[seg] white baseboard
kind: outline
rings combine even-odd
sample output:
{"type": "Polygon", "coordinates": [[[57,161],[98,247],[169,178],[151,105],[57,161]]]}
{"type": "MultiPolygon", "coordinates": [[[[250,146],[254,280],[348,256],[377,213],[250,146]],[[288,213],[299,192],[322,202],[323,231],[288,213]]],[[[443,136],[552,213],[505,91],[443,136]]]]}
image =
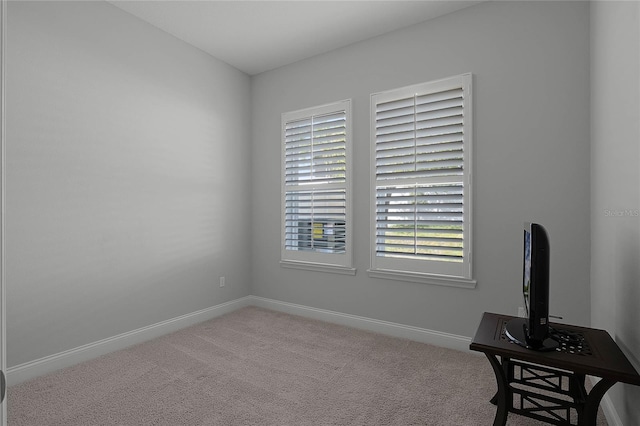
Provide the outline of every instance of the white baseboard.
{"type": "Polygon", "coordinates": [[[222,315],[247,306],[251,305],[251,297],[248,296],[174,318],[108,338],[9,368],[6,372],[8,385],[14,385],[45,374],[64,368],[137,344],[222,315]]]}
{"type": "Polygon", "coordinates": [[[256,296],[250,296],[251,305],[315,319],[388,335],[463,351],[470,352],[469,347],[472,338],[437,331],[359,316],[294,304],[256,296]]]}
{"type": "Polygon", "coordinates": [[[254,296],[247,296],[238,299],[128,332],[22,364],[8,368],[6,373],[8,385],[15,385],[39,376],[50,373],[140,343],[219,316],[247,306],[255,306],[366,330],[379,333],[463,351],[469,351],[470,338],[411,326],[295,304],[254,296]]]}
{"type": "MultiPolygon", "coordinates": [[[[247,306],[255,306],[379,333],[472,353],[469,349],[471,338],[417,327],[301,305],[255,296],[247,296],[241,298],[125,333],[12,367],[8,368],[6,372],[8,385],[14,385],[42,375],[86,361],[178,330],[225,314],[247,306]]],[[[623,426],[616,409],[609,396],[605,395],[600,403],[610,426],[623,426]]]]}

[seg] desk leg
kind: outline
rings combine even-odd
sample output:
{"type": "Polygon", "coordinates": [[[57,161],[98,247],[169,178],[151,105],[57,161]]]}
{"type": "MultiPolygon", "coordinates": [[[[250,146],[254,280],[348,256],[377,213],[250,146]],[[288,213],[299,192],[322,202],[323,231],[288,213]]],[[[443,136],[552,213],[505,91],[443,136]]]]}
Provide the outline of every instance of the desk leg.
{"type": "Polygon", "coordinates": [[[496,379],[498,390],[495,396],[491,400],[491,402],[497,405],[496,415],[494,421],[493,426],[505,426],[506,424],[508,412],[508,399],[509,395],[508,388],[508,383],[502,366],[495,355],[485,353],[494,371],[496,379]]]}
{"type": "Polygon", "coordinates": [[[579,424],[587,426],[595,426],[597,418],[598,410],[601,400],[605,394],[616,382],[615,380],[607,379],[603,378],[594,386],[587,396],[585,405],[583,409],[583,413],[579,413],[579,424]]]}

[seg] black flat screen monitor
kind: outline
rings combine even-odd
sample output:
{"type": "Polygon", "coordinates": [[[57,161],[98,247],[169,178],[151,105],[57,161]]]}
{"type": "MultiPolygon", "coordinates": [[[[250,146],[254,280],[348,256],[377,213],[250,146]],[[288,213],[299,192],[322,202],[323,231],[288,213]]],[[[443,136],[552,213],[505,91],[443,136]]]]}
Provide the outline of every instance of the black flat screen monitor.
{"type": "Polygon", "coordinates": [[[517,318],[508,322],[506,326],[506,334],[514,342],[528,348],[536,350],[553,350],[559,345],[556,341],[549,338],[549,323],[548,319],[549,305],[549,280],[550,250],[547,232],[542,225],[534,223],[526,223],[524,227],[523,242],[523,256],[522,291],[524,299],[526,318],[517,318]]]}

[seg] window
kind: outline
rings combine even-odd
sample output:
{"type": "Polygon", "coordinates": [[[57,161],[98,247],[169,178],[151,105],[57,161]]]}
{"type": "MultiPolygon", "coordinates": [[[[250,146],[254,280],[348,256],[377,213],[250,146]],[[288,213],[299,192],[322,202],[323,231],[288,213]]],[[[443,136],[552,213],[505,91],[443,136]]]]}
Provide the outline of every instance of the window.
{"type": "Polygon", "coordinates": [[[351,262],[351,224],[350,189],[351,111],[350,100],[282,114],[282,227],[281,262],[282,266],[354,274],[351,262]]]}
{"type": "Polygon", "coordinates": [[[472,276],[471,247],[471,150],[472,146],[471,107],[471,73],[371,95],[371,130],[372,156],[371,191],[372,213],[371,276],[471,287],[475,286],[472,276]]]}

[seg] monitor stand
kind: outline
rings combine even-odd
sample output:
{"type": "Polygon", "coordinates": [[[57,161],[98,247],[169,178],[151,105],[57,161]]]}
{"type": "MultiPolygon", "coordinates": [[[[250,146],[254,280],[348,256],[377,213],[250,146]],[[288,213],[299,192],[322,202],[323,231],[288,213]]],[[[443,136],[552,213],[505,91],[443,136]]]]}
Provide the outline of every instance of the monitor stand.
{"type": "Polygon", "coordinates": [[[527,337],[527,318],[513,318],[506,323],[505,330],[506,336],[513,342],[528,349],[539,351],[552,351],[559,347],[559,343],[555,340],[550,338],[543,339],[545,340],[534,345],[527,337]]]}

